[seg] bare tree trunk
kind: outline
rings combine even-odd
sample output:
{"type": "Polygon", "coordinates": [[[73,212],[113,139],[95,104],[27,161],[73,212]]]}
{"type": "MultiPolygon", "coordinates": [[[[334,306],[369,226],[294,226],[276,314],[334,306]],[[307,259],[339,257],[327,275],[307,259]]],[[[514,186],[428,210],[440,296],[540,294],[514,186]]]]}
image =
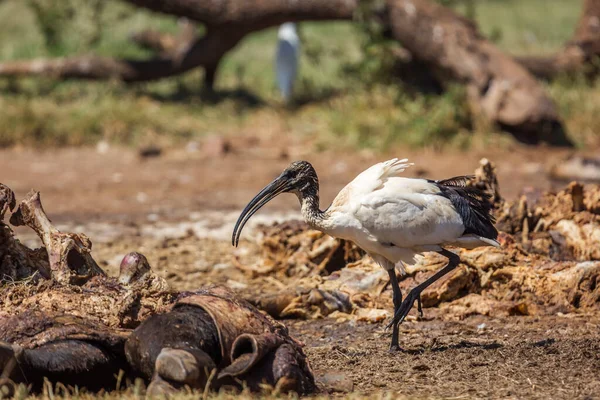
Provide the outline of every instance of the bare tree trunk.
{"type": "Polygon", "coordinates": [[[543,57],[518,57],[517,60],[534,75],[539,78],[549,80],[553,79],[560,75],[578,73],[582,72],[589,77],[597,76],[599,70],[599,66],[596,59],[600,56],[600,0],[586,0],[576,29],[573,38],[555,55],[543,57]]]}
{"type": "Polygon", "coordinates": [[[408,49],[415,58],[423,62],[439,76],[442,81],[455,80],[467,85],[469,96],[476,110],[484,114],[487,118],[514,133],[519,139],[529,142],[543,140],[556,145],[571,145],[566,137],[555,106],[538,81],[511,57],[504,54],[491,43],[482,37],[473,22],[458,15],[451,10],[428,0],[388,0],[389,20],[392,36],[408,49]]]}

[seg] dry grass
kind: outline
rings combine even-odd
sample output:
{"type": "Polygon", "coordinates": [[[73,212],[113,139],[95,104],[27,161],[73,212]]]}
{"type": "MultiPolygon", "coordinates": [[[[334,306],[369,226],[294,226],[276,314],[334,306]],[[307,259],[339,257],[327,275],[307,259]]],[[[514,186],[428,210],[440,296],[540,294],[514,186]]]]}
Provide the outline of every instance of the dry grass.
{"type": "MultiPolygon", "coordinates": [[[[38,395],[31,395],[25,386],[21,385],[17,388],[14,398],[16,400],[34,399],[47,400],[69,399],[88,400],[114,400],[118,399],[127,400],[141,400],[145,399],[145,387],[139,380],[136,384],[124,390],[94,394],[75,388],[66,388],[60,384],[52,387],[49,384],[44,391],[38,395]]],[[[266,387],[262,393],[252,393],[246,390],[241,392],[224,390],[217,392],[213,392],[206,390],[197,390],[185,389],[174,395],[168,398],[175,400],[252,400],[259,399],[264,400],[299,399],[298,395],[294,393],[285,394],[279,393],[276,389],[266,387]]],[[[335,397],[339,399],[355,400],[364,399],[380,400],[403,399],[409,399],[405,396],[400,396],[392,392],[382,392],[366,394],[356,393],[350,393],[343,395],[338,393],[335,397]]],[[[322,393],[322,395],[301,397],[305,399],[323,400],[331,397],[322,393]]]]}

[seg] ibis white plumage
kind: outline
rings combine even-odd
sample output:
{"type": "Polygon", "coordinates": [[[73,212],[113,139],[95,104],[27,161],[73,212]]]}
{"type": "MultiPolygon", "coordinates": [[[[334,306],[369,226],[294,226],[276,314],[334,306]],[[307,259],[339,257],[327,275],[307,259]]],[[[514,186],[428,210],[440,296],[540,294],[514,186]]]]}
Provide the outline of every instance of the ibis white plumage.
{"type": "Polygon", "coordinates": [[[276,56],[276,69],[277,81],[279,89],[284,101],[289,102],[292,98],[294,82],[298,71],[298,67],[300,48],[300,40],[297,33],[295,23],[288,22],[281,25],[278,32],[278,42],[276,56]]]}
{"type": "Polygon", "coordinates": [[[391,350],[398,349],[398,326],[408,314],[416,300],[420,304],[420,293],[438,279],[458,266],[460,259],[456,254],[446,250],[444,246],[454,246],[470,249],[482,246],[499,246],[488,194],[466,184],[471,177],[463,176],[438,181],[403,177],[400,173],[413,164],[404,159],[395,158],[372,166],[360,174],[340,191],[330,206],[324,212],[319,209],[319,184],[316,172],[310,163],[303,161],[294,162],[278,177],[254,197],[242,212],[234,228],[232,243],[237,246],[242,229],[248,219],[264,205],[279,194],[287,192],[296,194],[300,202],[303,217],[309,225],[334,237],[352,241],[367,252],[378,264],[388,271],[392,287],[395,312],[391,325],[393,326],[391,350]],[[412,263],[416,255],[428,251],[436,252],[448,258],[448,264],[428,279],[411,290],[403,302],[394,267],[401,262],[412,263]]]}

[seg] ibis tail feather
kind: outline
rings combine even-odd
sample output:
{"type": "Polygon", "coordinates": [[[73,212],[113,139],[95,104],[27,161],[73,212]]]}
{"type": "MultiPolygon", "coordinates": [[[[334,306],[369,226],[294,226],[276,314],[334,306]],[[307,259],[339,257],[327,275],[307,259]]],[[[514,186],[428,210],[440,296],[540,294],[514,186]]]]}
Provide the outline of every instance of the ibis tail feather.
{"type": "Polygon", "coordinates": [[[491,196],[482,190],[472,186],[468,186],[468,182],[474,178],[471,176],[459,176],[448,179],[433,181],[440,190],[440,194],[450,200],[457,212],[461,215],[465,228],[464,235],[472,234],[495,241],[499,233],[494,226],[495,219],[491,212],[492,210],[491,196]]]}

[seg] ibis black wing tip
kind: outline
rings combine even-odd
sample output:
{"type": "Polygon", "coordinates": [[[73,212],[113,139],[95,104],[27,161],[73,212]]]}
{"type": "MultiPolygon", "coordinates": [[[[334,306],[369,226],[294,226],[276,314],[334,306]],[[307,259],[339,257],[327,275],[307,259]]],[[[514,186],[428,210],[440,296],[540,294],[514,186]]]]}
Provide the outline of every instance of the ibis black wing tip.
{"type": "Polygon", "coordinates": [[[437,183],[441,185],[449,186],[454,187],[466,187],[469,183],[470,182],[475,179],[475,175],[463,175],[459,176],[456,176],[451,178],[440,180],[434,181],[437,183]]]}

